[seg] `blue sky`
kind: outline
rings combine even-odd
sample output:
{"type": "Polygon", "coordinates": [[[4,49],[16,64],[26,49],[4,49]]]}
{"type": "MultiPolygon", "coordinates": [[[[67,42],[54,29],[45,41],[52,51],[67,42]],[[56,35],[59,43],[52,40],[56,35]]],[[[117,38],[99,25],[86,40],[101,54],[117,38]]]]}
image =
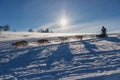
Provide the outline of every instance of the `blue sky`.
{"type": "Polygon", "coordinates": [[[34,29],[43,28],[49,28],[56,32],[95,32],[99,32],[101,27],[102,26],[104,25],[108,30],[110,32],[119,32],[120,30],[120,0],[0,0],[0,25],[10,24],[11,30],[23,31],[27,31],[30,28],[34,29]],[[68,23],[63,30],[59,24],[59,21],[63,16],[67,18],[68,23]]]}

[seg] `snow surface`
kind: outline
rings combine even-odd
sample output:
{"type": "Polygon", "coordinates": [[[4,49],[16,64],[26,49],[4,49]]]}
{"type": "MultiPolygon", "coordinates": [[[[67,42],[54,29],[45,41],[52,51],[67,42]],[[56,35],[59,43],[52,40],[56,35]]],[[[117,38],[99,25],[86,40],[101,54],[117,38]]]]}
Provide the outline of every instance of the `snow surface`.
{"type": "Polygon", "coordinates": [[[120,80],[120,35],[117,35],[113,37],[103,38],[99,39],[101,38],[84,39],[83,41],[79,41],[73,37],[73,38],[66,42],[62,42],[58,39],[54,37],[59,36],[68,35],[70,36],[75,35],[77,34],[60,34],[59,32],[59,35],[54,33],[37,33],[17,32],[2,32],[0,36],[0,80],[120,80]],[[23,39],[28,41],[29,43],[28,47],[15,48],[11,46],[12,42],[23,40],[23,39]],[[51,43],[39,46],[36,42],[39,39],[44,37],[50,40],[51,43]]]}

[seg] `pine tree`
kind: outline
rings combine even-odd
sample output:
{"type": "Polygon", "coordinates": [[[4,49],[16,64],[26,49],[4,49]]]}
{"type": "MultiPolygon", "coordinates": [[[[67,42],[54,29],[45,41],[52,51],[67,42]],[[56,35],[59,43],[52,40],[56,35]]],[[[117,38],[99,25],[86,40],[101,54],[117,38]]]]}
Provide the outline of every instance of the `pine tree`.
{"type": "Polygon", "coordinates": [[[0,31],[4,30],[3,29],[3,26],[0,26],[0,31]]]}
{"type": "Polygon", "coordinates": [[[28,32],[35,32],[31,29],[29,29],[28,32]]]}
{"type": "Polygon", "coordinates": [[[10,29],[9,25],[4,25],[3,27],[3,31],[9,31],[10,29]]]}

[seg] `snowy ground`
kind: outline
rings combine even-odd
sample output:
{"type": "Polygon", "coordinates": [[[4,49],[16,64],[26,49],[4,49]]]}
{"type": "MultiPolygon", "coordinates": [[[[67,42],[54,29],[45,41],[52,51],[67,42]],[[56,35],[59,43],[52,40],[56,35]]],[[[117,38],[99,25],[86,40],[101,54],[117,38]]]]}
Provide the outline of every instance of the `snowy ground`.
{"type": "Polygon", "coordinates": [[[49,44],[44,45],[40,46],[36,43],[37,38],[42,38],[46,35],[41,34],[43,37],[39,36],[39,35],[34,33],[34,37],[32,32],[32,35],[24,33],[24,35],[23,34],[17,33],[14,35],[14,38],[9,36],[10,34],[11,33],[8,33],[0,35],[1,42],[0,40],[0,80],[120,80],[120,36],[118,35],[114,37],[103,38],[101,39],[96,38],[92,39],[88,39],[81,41],[76,41],[77,39],[62,43],[58,40],[54,39],[52,39],[56,41],[51,41],[51,43],[49,44]],[[10,44],[19,39],[23,39],[29,41],[29,45],[27,47],[21,48],[15,48],[11,46],[12,45],[10,44]],[[26,35],[33,36],[28,38],[27,38],[25,35],[26,35]],[[18,36],[22,36],[23,37],[18,37],[18,36]]]}

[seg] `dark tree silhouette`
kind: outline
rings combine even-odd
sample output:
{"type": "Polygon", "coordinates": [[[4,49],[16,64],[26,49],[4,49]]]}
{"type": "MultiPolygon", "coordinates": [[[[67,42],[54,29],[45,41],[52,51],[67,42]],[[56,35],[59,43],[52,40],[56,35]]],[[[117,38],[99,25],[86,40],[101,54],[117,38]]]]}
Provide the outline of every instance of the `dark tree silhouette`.
{"type": "Polygon", "coordinates": [[[49,32],[49,29],[47,27],[46,32],[49,32]]]}
{"type": "Polygon", "coordinates": [[[3,26],[0,26],[0,31],[4,30],[3,29],[3,26]]]}
{"type": "Polygon", "coordinates": [[[9,25],[4,25],[3,27],[3,31],[9,31],[10,29],[9,25]]]}
{"type": "Polygon", "coordinates": [[[28,32],[35,32],[31,29],[29,29],[28,32]]]}

